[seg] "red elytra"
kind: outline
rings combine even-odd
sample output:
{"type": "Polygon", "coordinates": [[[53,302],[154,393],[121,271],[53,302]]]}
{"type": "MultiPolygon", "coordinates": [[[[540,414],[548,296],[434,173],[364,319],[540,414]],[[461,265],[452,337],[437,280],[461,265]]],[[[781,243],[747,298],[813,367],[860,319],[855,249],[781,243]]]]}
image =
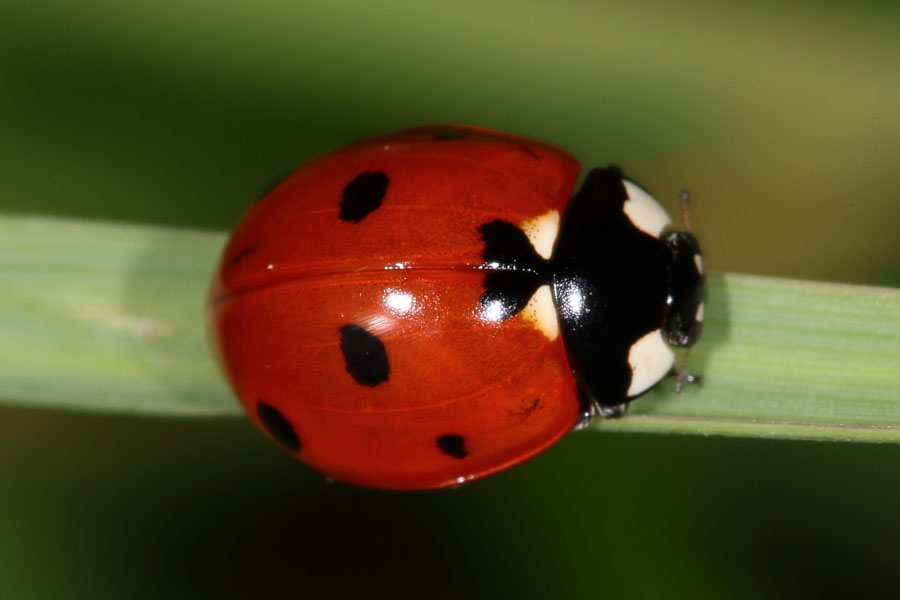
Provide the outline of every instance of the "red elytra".
{"type": "Polygon", "coordinates": [[[247,212],[227,244],[211,290],[209,315],[213,340],[232,388],[255,423],[304,463],[337,480],[379,488],[420,489],[455,485],[508,468],[546,449],[574,427],[582,410],[562,338],[543,331],[523,311],[503,320],[487,319],[480,307],[485,289],[484,240],[478,228],[496,219],[521,226],[553,211],[562,214],[572,194],[579,167],[575,159],[562,150],[537,141],[474,127],[437,126],[420,128],[353,144],[300,167],[247,212]]]}

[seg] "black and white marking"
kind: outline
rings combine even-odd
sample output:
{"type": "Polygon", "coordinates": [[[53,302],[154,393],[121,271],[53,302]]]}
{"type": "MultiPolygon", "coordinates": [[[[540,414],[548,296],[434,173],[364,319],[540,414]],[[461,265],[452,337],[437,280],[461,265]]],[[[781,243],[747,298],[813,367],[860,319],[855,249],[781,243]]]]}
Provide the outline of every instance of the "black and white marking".
{"type": "Polygon", "coordinates": [[[663,233],[672,221],[661,206],[643,189],[624,178],[617,167],[592,170],[569,205],[560,225],[552,212],[517,226],[496,220],[479,227],[484,240],[485,291],[481,301],[482,319],[499,322],[518,314],[552,339],[561,332],[578,378],[606,415],[620,415],[624,404],[649,389],[670,371],[675,359],[670,345],[691,345],[699,335],[705,287],[698,244],[689,233],[663,233]]]}
{"type": "Polygon", "coordinates": [[[525,306],[540,286],[550,281],[549,263],[537,253],[526,234],[519,227],[501,220],[495,220],[478,227],[485,245],[483,253],[484,268],[489,271],[485,278],[485,292],[481,298],[481,315],[483,320],[493,322],[503,321],[519,313],[525,306]]]}

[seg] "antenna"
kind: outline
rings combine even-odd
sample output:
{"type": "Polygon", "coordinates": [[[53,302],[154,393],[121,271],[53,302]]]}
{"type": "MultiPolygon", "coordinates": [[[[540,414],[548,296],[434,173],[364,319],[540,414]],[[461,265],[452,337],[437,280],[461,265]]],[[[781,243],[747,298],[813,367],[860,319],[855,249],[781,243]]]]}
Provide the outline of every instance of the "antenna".
{"type": "Polygon", "coordinates": [[[682,211],[682,218],[685,229],[688,233],[692,233],[692,229],[689,210],[690,195],[688,190],[683,190],[680,192],[680,196],[682,211]]]}

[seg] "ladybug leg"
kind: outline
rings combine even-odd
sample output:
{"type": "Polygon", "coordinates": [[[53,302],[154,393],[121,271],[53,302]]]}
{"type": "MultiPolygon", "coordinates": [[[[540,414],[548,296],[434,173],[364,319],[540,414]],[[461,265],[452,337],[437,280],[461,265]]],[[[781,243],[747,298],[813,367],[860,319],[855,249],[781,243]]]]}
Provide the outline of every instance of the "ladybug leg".
{"type": "Polygon", "coordinates": [[[576,430],[586,429],[596,415],[597,411],[596,407],[595,407],[592,402],[590,406],[584,406],[580,409],[578,417],[573,429],[576,430]]]}
{"type": "Polygon", "coordinates": [[[691,352],[692,347],[689,347],[685,353],[680,366],[677,370],[674,369],[670,371],[668,375],[676,377],[674,389],[675,393],[680,393],[684,384],[700,384],[701,376],[692,374],[686,370],[686,364],[691,352]]]}
{"type": "Polygon", "coordinates": [[[682,370],[677,373],[673,372],[670,374],[676,377],[674,389],[675,393],[680,393],[684,384],[699,384],[701,381],[701,376],[692,374],[682,369],[682,370]]]}
{"type": "Polygon", "coordinates": [[[582,409],[574,428],[576,430],[584,429],[590,424],[593,419],[599,415],[603,418],[618,418],[623,416],[627,410],[627,403],[622,403],[617,405],[605,406],[600,406],[595,402],[591,402],[589,406],[582,409]]]}
{"type": "Polygon", "coordinates": [[[623,417],[627,410],[627,403],[620,403],[622,404],[607,406],[600,406],[599,409],[601,415],[605,418],[618,418],[623,417]]]}
{"type": "Polygon", "coordinates": [[[586,428],[595,417],[599,416],[603,418],[617,418],[621,417],[626,413],[628,405],[626,402],[612,405],[601,405],[592,397],[586,385],[583,381],[579,381],[578,385],[580,405],[579,415],[573,430],[578,430],[586,428]]]}
{"type": "Polygon", "coordinates": [[[675,378],[675,382],[674,389],[675,393],[680,393],[686,384],[689,385],[699,385],[702,381],[702,376],[693,374],[681,368],[682,369],[673,369],[666,375],[669,377],[675,378]]]}
{"type": "Polygon", "coordinates": [[[573,430],[578,430],[586,428],[597,415],[601,413],[601,409],[592,396],[584,381],[579,378],[577,381],[577,386],[579,402],[579,414],[573,430]]]}

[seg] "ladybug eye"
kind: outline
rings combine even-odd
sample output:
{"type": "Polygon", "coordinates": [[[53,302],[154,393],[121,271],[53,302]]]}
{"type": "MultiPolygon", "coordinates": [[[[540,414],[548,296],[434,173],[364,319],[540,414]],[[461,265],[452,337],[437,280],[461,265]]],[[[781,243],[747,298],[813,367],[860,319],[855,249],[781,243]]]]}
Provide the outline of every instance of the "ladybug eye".
{"type": "Polygon", "coordinates": [[[684,232],[674,232],[667,235],[664,240],[669,253],[669,262],[667,267],[668,279],[667,305],[665,330],[667,343],[677,346],[689,346],[696,342],[701,332],[704,309],[705,279],[702,260],[699,250],[699,245],[692,234],[684,232]]]}

